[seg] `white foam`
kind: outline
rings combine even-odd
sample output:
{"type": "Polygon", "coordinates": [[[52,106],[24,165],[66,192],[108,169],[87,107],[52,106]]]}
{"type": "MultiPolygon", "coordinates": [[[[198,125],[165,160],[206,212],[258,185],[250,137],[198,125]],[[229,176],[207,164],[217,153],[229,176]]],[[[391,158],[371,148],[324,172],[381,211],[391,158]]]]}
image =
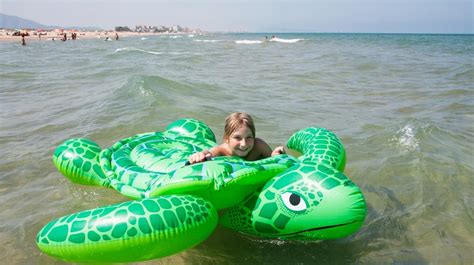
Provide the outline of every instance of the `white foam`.
{"type": "Polygon", "coordinates": [[[144,81],[142,80],[140,85],[138,89],[140,94],[146,96],[152,96],[152,90],[151,92],[148,88],[147,90],[144,86],[143,87],[144,81]]]}
{"type": "Polygon", "coordinates": [[[259,44],[263,43],[263,41],[257,40],[236,40],[235,43],[238,44],[259,44]]]}
{"type": "Polygon", "coordinates": [[[399,146],[410,149],[411,150],[418,150],[419,148],[419,141],[416,137],[416,129],[413,125],[409,124],[397,131],[396,135],[394,139],[397,143],[399,146]]]}
{"type": "Polygon", "coordinates": [[[252,238],[248,238],[252,241],[262,243],[269,243],[273,245],[275,245],[282,246],[287,244],[289,242],[287,241],[286,241],[278,239],[263,239],[255,237],[250,237],[252,238]]]}
{"type": "Polygon", "coordinates": [[[141,40],[147,40],[149,38],[143,37],[142,36],[141,40]]]}
{"type": "Polygon", "coordinates": [[[305,40],[303,39],[286,39],[276,38],[272,38],[268,41],[276,42],[287,43],[294,43],[305,40]]]}
{"type": "Polygon", "coordinates": [[[164,55],[162,54],[171,55],[184,55],[188,54],[197,55],[201,55],[204,53],[196,52],[193,53],[189,52],[168,52],[166,53],[162,52],[150,51],[136,48],[132,47],[126,47],[122,48],[119,48],[114,51],[114,53],[116,53],[126,51],[133,51],[146,53],[158,55],[164,55]]]}
{"type": "Polygon", "coordinates": [[[114,51],[114,53],[116,53],[124,51],[135,51],[147,53],[152,54],[159,55],[164,53],[162,52],[149,51],[136,48],[130,47],[125,47],[123,48],[119,48],[114,51]]]}

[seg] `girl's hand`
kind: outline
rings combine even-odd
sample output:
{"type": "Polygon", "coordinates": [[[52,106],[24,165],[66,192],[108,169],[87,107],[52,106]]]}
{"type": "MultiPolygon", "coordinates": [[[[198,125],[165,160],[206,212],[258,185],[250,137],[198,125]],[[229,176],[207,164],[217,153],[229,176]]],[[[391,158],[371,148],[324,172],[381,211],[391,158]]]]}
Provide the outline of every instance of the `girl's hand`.
{"type": "Polygon", "coordinates": [[[194,154],[190,156],[188,160],[189,162],[189,164],[193,164],[203,162],[208,158],[210,158],[212,155],[210,151],[208,150],[204,150],[206,151],[199,152],[194,154]]]}
{"type": "Polygon", "coordinates": [[[283,146],[279,146],[277,147],[272,151],[271,156],[279,155],[281,154],[285,154],[286,152],[285,147],[283,146]]]}

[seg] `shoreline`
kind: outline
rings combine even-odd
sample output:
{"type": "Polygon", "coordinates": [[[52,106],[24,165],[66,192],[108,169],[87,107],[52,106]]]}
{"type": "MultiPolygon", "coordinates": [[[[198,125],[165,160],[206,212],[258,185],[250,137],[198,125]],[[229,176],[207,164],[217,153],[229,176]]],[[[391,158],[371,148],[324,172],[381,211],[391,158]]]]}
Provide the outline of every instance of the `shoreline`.
{"type": "MultiPolygon", "coordinates": [[[[107,37],[111,40],[115,40],[116,32],[120,38],[134,37],[141,36],[155,36],[178,35],[201,34],[203,32],[194,33],[196,32],[179,32],[175,33],[171,32],[164,32],[160,33],[156,32],[133,32],[99,31],[79,31],[44,31],[40,32],[32,31],[21,31],[21,33],[27,33],[30,35],[25,37],[25,42],[42,41],[62,41],[65,32],[67,37],[67,41],[74,40],[72,37],[72,33],[76,33],[76,40],[87,39],[106,39],[107,37]]],[[[0,30],[0,43],[5,42],[22,42],[22,36],[12,36],[17,31],[11,30],[0,30]]]]}

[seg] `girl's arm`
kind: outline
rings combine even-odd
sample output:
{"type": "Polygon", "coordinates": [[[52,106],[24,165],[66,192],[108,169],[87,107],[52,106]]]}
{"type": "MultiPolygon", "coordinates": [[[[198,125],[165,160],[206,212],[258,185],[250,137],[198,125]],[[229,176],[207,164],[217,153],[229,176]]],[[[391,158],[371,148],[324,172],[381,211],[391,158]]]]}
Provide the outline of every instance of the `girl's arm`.
{"type": "Polygon", "coordinates": [[[227,155],[226,154],[223,145],[221,144],[210,149],[195,153],[194,154],[190,156],[188,160],[190,164],[193,164],[203,162],[208,158],[227,155]]]}
{"type": "Polygon", "coordinates": [[[272,151],[271,156],[279,155],[281,154],[285,154],[286,152],[286,150],[284,146],[279,146],[277,147],[272,151]]]}
{"type": "MultiPolygon", "coordinates": [[[[254,150],[256,151],[257,157],[255,160],[266,158],[268,157],[286,153],[285,148],[284,146],[279,146],[272,150],[268,144],[263,140],[259,138],[255,138],[255,143],[254,150]]],[[[248,157],[250,158],[249,160],[254,157],[248,157]]]]}

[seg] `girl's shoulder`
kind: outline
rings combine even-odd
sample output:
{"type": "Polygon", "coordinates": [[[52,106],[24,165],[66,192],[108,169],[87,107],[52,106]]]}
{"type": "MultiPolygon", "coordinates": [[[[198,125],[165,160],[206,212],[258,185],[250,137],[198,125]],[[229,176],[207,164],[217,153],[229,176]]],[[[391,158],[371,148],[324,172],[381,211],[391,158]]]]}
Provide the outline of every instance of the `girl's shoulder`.
{"type": "Polygon", "coordinates": [[[259,138],[255,138],[254,149],[258,153],[259,157],[269,157],[271,154],[271,149],[270,147],[263,139],[259,138]]]}
{"type": "Polygon", "coordinates": [[[214,146],[210,151],[213,157],[214,156],[230,156],[231,154],[228,149],[227,145],[223,144],[219,144],[221,145],[214,146]]]}
{"type": "Polygon", "coordinates": [[[264,146],[269,146],[263,139],[259,138],[256,137],[255,140],[254,145],[255,143],[255,146],[259,145],[264,146]]]}

